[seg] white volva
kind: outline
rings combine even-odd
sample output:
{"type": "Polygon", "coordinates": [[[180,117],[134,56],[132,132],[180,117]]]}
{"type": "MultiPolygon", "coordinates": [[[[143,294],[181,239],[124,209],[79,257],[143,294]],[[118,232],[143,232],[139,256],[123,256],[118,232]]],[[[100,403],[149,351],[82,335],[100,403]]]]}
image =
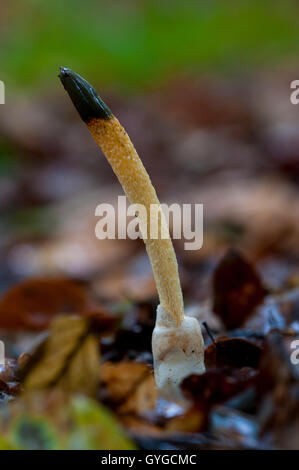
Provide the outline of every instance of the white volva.
{"type": "Polygon", "coordinates": [[[160,304],[157,309],[157,316],[152,338],[152,346],[154,362],[154,368],[155,380],[161,396],[167,400],[172,401],[181,401],[183,397],[179,386],[182,380],[191,374],[201,374],[205,371],[204,360],[204,345],[200,326],[198,322],[195,318],[185,316],[178,327],[175,320],[160,304]]]}

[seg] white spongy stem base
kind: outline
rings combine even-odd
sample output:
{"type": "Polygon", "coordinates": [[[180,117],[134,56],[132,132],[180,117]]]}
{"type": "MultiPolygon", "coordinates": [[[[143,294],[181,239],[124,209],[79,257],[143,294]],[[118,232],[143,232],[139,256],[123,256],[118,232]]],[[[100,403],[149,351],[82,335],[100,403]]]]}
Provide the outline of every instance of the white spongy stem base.
{"type": "Polygon", "coordinates": [[[191,374],[201,374],[205,372],[204,359],[204,344],[200,326],[198,322],[195,318],[184,316],[183,320],[178,327],[173,317],[160,305],[157,307],[157,316],[152,338],[152,345],[154,364],[154,372],[156,384],[160,394],[164,398],[169,401],[182,401],[183,397],[179,386],[182,380],[191,374]]]}

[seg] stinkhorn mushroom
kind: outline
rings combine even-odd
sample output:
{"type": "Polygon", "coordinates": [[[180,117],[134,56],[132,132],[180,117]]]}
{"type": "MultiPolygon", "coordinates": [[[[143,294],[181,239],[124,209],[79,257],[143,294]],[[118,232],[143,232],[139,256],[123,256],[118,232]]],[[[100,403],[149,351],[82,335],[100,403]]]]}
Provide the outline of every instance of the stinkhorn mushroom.
{"type": "MultiPolygon", "coordinates": [[[[196,319],[184,315],[183,299],[179,277],[177,261],[165,218],[161,212],[158,221],[158,238],[151,238],[149,232],[145,233],[141,230],[153,271],[160,302],[157,309],[156,325],[153,332],[152,343],[155,381],[162,397],[169,400],[178,400],[182,398],[179,386],[180,382],[187,376],[191,374],[200,374],[204,372],[204,347],[200,325],[196,319]]],[[[142,204],[146,210],[147,220],[150,221],[151,213],[151,205],[161,206],[148,174],[139,157],[128,135],[117,119],[99,96],[93,87],[83,78],[68,68],[61,67],[59,76],[64,87],[81,117],[86,124],[92,136],[108,160],[131,204],[142,204]]],[[[144,221],[140,220],[140,228],[144,221]]]]}

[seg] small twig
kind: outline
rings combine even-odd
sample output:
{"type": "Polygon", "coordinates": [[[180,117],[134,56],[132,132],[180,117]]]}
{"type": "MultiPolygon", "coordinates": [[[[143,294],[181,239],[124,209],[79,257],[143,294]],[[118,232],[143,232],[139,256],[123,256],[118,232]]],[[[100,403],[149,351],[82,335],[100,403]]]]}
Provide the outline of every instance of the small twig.
{"type": "Polygon", "coordinates": [[[215,340],[212,332],[206,321],[205,320],[202,324],[206,330],[207,333],[212,342],[215,346],[217,349],[217,344],[215,340]]]}

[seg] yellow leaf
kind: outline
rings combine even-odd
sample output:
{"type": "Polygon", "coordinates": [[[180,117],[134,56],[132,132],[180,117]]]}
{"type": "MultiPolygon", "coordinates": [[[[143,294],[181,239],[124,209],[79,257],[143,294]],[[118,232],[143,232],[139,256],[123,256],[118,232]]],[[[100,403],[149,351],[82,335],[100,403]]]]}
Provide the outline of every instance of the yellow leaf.
{"type": "Polygon", "coordinates": [[[55,386],[60,387],[69,393],[76,392],[94,395],[99,378],[100,364],[98,341],[91,333],[89,319],[69,316],[61,316],[53,320],[48,338],[39,346],[25,365],[21,374],[23,385],[26,390],[41,389],[55,386]]]}

